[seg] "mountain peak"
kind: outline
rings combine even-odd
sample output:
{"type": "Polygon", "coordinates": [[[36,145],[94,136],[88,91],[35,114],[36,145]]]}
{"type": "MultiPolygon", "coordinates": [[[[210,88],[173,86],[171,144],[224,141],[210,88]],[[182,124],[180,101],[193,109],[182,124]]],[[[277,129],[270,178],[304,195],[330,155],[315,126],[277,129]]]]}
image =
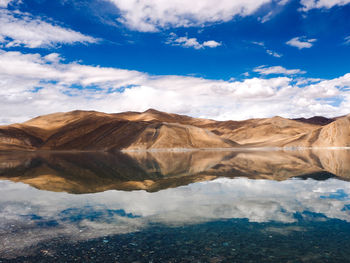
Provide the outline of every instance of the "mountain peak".
{"type": "Polygon", "coordinates": [[[151,108],[148,109],[142,113],[149,113],[158,114],[156,113],[168,114],[164,112],[161,112],[161,111],[151,108]]]}

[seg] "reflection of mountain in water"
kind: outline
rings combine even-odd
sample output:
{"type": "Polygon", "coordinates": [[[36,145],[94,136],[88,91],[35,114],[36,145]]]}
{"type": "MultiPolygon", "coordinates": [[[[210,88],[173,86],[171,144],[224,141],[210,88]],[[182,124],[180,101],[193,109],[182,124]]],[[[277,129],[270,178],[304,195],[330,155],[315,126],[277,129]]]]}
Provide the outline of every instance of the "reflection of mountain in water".
{"type": "Polygon", "coordinates": [[[211,180],[220,177],[247,177],[253,179],[285,180],[292,177],[323,179],[335,176],[345,179],[350,178],[350,151],[344,150],[319,150],[291,151],[202,151],[180,152],[134,152],[110,154],[106,153],[65,153],[61,152],[41,153],[10,153],[0,156],[0,178],[26,183],[40,189],[52,191],[64,191],[72,193],[91,193],[114,189],[121,190],[139,190],[156,191],[200,181],[211,180]]]}

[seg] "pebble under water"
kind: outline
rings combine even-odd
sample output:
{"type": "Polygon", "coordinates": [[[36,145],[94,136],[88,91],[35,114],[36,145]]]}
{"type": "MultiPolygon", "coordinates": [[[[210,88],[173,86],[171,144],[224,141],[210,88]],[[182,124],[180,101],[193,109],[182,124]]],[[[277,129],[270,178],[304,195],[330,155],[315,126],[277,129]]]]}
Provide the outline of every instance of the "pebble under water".
{"type": "Polygon", "coordinates": [[[33,248],[32,255],[10,259],[2,259],[1,262],[142,262],[273,262],[349,262],[350,240],[350,224],[340,220],[326,220],[318,215],[301,215],[297,223],[291,224],[265,223],[250,223],[246,220],[230,219],[182,227],[174,227],[154,226],[144,231],[129,234],[108,236],[83,242],[69,242],[68,240],[60,239],[53,240],[47,243],[41,243],[33,248]]]}

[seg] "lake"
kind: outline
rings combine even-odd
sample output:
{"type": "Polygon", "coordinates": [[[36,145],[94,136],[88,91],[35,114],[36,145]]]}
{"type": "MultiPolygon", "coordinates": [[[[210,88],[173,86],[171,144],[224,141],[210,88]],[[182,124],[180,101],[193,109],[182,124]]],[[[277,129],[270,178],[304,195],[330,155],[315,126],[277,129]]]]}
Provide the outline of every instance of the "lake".
{"type": "Polygon", "coordinates": [[[0,153],[0,262],[252,262],[350,262],[350,150],[338,149],[309,149],[289,151],[252,149],[236,151],[193,151],[183,152],[169,151],[110,153],[37,152],[25,153],[0,153]]]}

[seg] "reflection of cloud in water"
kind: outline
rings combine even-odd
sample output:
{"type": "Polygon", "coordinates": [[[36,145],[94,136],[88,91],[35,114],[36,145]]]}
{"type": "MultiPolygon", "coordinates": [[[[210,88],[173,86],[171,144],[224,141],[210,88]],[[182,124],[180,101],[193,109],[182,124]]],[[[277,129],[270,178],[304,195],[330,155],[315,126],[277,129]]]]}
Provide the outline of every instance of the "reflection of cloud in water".
{"type": "Polygon", "coordinates": [[[252,180],[244,178],[237,179],[220,179],[213,181],[192,184],[187,186],[164,190],[154,193],[142,191],[125,192],[121,191],[109,191],[95,194],[75,195],[37,190],[27,185],[5,181],[0,181],[0,188],[2,195],[0,202],[0,238],[4,241],[0,253],[9,252],[11,248],[23,249],[38,242],[60,236],[67,237],[71,240],[80,240],[114,234],[134,232],[144,229],[151,223],[158,223],[172,226],[197,223],[229,218],[246,218],[251,222],[261,222],[276,221],[284,223],[291,223],[296,221],[295,214],[301,214],[305,211],[322,214],[329,218],[336,218],[350,222],[349,205],[350,183],[334,179],[325,181],[305,180],[289,180],[280,182],[265,180],[252,180]]]}

